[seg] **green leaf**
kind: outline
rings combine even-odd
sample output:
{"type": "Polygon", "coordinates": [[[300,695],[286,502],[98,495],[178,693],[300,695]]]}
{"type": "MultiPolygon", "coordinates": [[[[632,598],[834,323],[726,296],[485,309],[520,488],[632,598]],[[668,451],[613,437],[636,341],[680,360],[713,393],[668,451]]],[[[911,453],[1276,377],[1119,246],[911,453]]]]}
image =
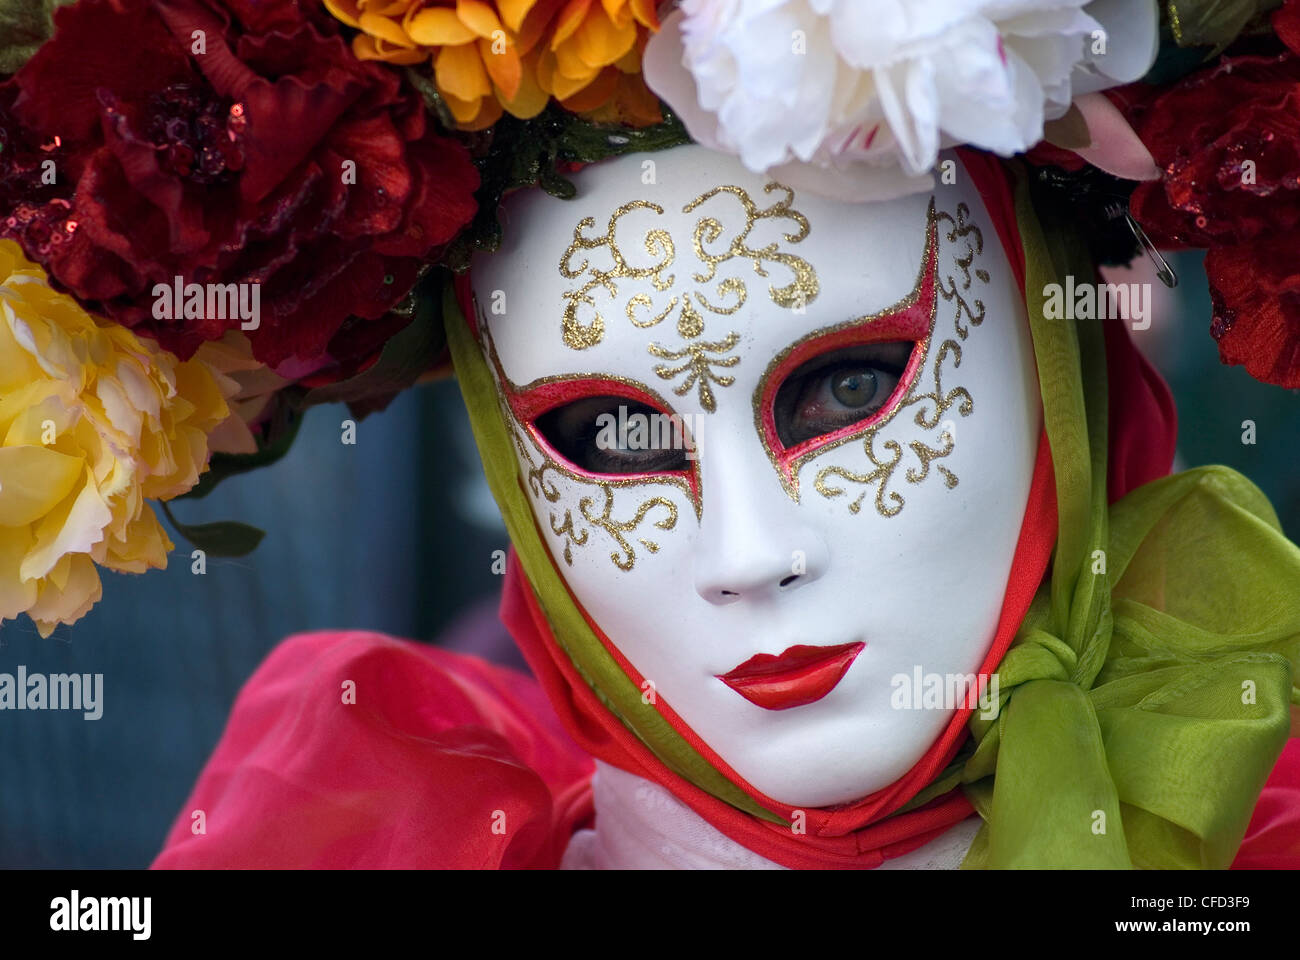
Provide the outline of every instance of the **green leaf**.
{"type": "Polygon", "coordinates": [[[182,524],[175,518],[165,501],[161,507],[178,534],[193,546],[204,551],[208,556],[233,558],[244,556],[252,552],[265,536],[265,532],[253,526],[237,522],[223,521],[192,525],[182,524]]]}
{"type": "Polygon", "coordinates": [[[39,46],[53,35],[54,29],[52,18],[54,9],[74,0],[0,0],[0,74],[14,73],[24,65],[35,53],[39,46]]]}

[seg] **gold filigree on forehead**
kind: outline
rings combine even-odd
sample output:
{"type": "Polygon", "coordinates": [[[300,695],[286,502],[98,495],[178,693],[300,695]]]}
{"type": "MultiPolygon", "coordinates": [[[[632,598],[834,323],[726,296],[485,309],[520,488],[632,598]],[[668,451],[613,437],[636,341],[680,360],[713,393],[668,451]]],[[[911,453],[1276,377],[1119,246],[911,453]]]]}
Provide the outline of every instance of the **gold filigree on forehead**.
{"type": "Polygon", "coordinates": [[[704,410],[712,413],[716,408],[716,401],[710,383],[725,387],[734,383],[734,377],[716,373],[714,368],[730,368],[739,363],[740,357],[724,355],[739,342],[739,333],[733,332],[722,341],[712,342],[696,341],[677,351],[670,351],[656,343],[651,343],[648,349],[653,356],[670,361],[685,361],[673,366],[666,364],[655,365],[654,372],[663,379],[671,380],[685,373],[685,379],[673,390],[676,395],[682,396],[698,385],[700,403],[704,410]]]}
{"type": "Polygon", "coordinates": [[[815,299],[819,291],[819,282],[811,264],[799,257],[779,250],[779,245],[776,241],[756,250],[746,244],[754,227],[761,219],[790,220],[798,228],[783,235],[788,243],[799,243],[809,235],[811,227],[806,217],[792,207],[794,193],[789,187],[770,181],[764,188],[765,192],[782,191],[786,196],[761,210],[742,187],[731,185],[718,186],[690,202],[682,210],[690,213],[714,197],[729,195],[736,197],[743,206],[746,223],[722,252],[712,253],[707,248],[724,236],[726,230],[722,222],[713,216],[702,218],[695,226],[692,238],[695,255],[705,266],[704,270],[695,274],[694,279],[701,283],[712,282],[719,266],[733,259],[749,259],[757,276],[767,277],[766,263],[780,264],[792,273],[792,281],[781,287],[769,285],[769,294],[774,303],[790,309],[803,309],[815,299]]]}
{"type": "MultiPolygon", "coordinates": [[[[563,296],[566,301],[562,322],[563,341],[567,346],[579,350],[595,346],[603,339],[605,324],[603,316],[597,311],[589,323],[583,324],[577,317],[579,307],[585,304],[595,310],[596,302],[590,293],[600,286],[612,299],[618,296],[617,281],[647,279],[656,291],[666,291],[673,285],[674,277],[663,273],[674,264],[675,253],[673,241],[667,230],[651,229],[641,238],[642,246],[653,262],[647,267],[632,267],[617,243],[616,232],[619,221],[635,210],[647,210],[661,216],[664,212],[662,206],[646,201],[632,201],[617,208],[609,219],[605,234],[595,237],[584,236],[583,231],[595,228],[595,218],[584,217],[574,229],[573,240],[560,260],[559,271],[566,279],[578,279],[590,272],[590,278],[578,289],[566,291],[563,296]],[[586,258],[578,266],[572,264],[576,254],[602,248],[606,249],[613,264],[607,270],[596,267],[586,258]]],[[[627,304],[626,314],[633,323],[640,326],[634,317],[635,308],[643,304],[639,296],[627,304]]],[[[675,303],[675,299],[665,310],[665,317],[675,303]]],[[[649,295],[643,295],[645,303],[650,301],[649,295]]]]}
{"type": "Polygon", "coordinates": [[[676,313],[675,330],[685,345],[673,346],[651,341],[646,348],[653,357],[671,362],[654,366],[655,375],[668,381],[684,378],[673,391],[682,397],[696,387],[700,404],[709,413],[717,409],[712,385],[729,386],[735,378],[715,371],[737,365],[741,358],[727,354],[740,339],[736,331],[704,342],[706,317],[735,315],[748,301],[749,293],[742,275],[719,276],[719,269],[732,261],[747,262],[757,276],[768,278],[774,266],[790,273],[787,284],[769,284],[768,294],[776,305],[801,312],[820,292],[816,273],[809,261],[781,249],[780,240],[758,247],[751,245],[750,236],[759,221],[789,222],[783,238],[788,245],[802,242],[812,229],[805,215],[793,208],[794,192],[781,184],[767,183],[765,192],[783,194],[763,209],[740,186],[722,185],[698,196],[681,209],[685,214],[732,197],[739,205],[738,216],[713,208],[693,226],[690,246],[698,263],[690,281],[707,289],[688,289],[671,270],[676,264],[677,245],[666,229],[649,227],[628,249],[640,246],[649,256],[649,265],[633,267],[616,234],[622,220],[637,211],[662,217],[663,207],[640,199],[620,206],[609,219],[604,235],[590,236],[596,219],[584,217],[574,229],[573,240],[560,260],[559,271],[567,279],[584,279],[581,286],[565,291],[562,324],[563,343],[576,351],[594,347],[603,340],[607,324],[594,295],[601,290],[610,301],[618,301],[622,281],[648,281],[655,294],[642,290],[627,298],[622,310],[631,325],[640,329],[654,328],[676,313]],[[607,252],[609,266],[598,266],[580,253],[599,250],[607,252]],[[727,222],[737,220],[729,240],[727,222]]]}

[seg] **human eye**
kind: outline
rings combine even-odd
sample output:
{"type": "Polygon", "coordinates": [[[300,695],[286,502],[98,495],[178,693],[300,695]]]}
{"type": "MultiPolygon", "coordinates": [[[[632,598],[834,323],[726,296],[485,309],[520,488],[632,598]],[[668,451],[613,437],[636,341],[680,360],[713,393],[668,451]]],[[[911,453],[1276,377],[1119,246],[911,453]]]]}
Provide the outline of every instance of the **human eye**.
{"type": "Polygon", "coordinates": [[[631,475],[688,470],[687,448],[680,419],[648,404],[620,396],[598,395],[574,400],[556,407],[536,417],[533,422],[536,429],[556,453],[574,467],[585,472],[610,475],[631,475]]]}
{"type": "Polygon", "coordinates": [[[773,420],[778,440],[786,449],[866,421],[882,410],[897,391],[916,344],[912,341],[890,341],[855,345],[832,350],[807,360],[787,376],[778,388],[773,405],[773,420]]]}

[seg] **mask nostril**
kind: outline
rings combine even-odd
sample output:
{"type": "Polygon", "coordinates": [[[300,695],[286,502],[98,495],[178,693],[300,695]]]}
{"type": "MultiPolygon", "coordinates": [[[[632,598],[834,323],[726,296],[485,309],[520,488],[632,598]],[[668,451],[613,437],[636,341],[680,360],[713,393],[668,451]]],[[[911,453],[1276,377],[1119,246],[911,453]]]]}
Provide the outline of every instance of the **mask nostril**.
{"type": "Polygon", "coordinates": [[[725,599],[734,599],[739,597],[739,594],[735,592],[727,590],[721,590],[720,595],[725,599]]]}
{"type": "Polygon", "coordinates": [[[800,578],[798,574],[792,575],[785,578],[780,581],[779,586],[783,588],[788,586],[800,578]]]}

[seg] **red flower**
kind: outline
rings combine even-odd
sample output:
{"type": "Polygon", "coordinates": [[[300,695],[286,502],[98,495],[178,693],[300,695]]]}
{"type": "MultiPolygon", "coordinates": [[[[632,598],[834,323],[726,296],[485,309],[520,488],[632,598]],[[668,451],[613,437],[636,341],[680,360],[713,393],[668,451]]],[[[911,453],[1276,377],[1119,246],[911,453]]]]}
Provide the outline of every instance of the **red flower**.
{"type": "Polygon", "coordinates": [[[0,146],[14,145],[0,153],[0,234],[15,238],[56,280],[92,308],[156,339],[182,357],[241,322],[239,318],[155,319],[153,289],[180,276],[189,284],[260,283],[260,327],[248,333],[259,360],[307,371],[328,360],[329,342],[351,316],[376,321],[407,293],[423,263],[435,257],[476,212],[477,173],[462,145],[432,133],[421,100],[389,67],[357,60],[314,0],[81,0],[57,11],[55,36],[0,89],[0,146]],[[56,185],[37,191],[35,177],[44,158],[55,159],[56,185]]]}
{"type": "Polygon", "coordinates": [[[1244,366],[1255,379],[1293,389],[1300,388],[1300,234],[1294,232],[1284,235],[1264,235],[1247,244],[1210,247],[1205,260],[1213,307],[1212,334],[1218,342],[1222,363],[1244,366]]]}
{"type": "Polygon", "coordinates": [[[1195,74],[1154,99],[1143,112],[1136,130],[1165,174],[1160,180],[1140,184],[1133,198],[1134,215],[1169,244],[1200,247],[1245,242],[1263,233],[1294,229],[1300,221],[1300,59],[1289,53],[1276,57],[1227,58],[1214,68],[1195,74]]]}
{"type": "Polygon", "coordinates": [[[1213,306],[1212,332],[1224,363],[1244,365],[1256,379],[1300,389],[1300,55],[1300,3],[1289,0],[1273,19],[1278,35],[1292,48],[1280,55],[1225,58],[1214,67],[1191,75],[1164,92],[1149,92],[1120,103],[1164,174],[1160,180],[1140,184],[1132,196],[1131,211],[1158,245],[1209,248],[1205,261],[1213,306]]]}

